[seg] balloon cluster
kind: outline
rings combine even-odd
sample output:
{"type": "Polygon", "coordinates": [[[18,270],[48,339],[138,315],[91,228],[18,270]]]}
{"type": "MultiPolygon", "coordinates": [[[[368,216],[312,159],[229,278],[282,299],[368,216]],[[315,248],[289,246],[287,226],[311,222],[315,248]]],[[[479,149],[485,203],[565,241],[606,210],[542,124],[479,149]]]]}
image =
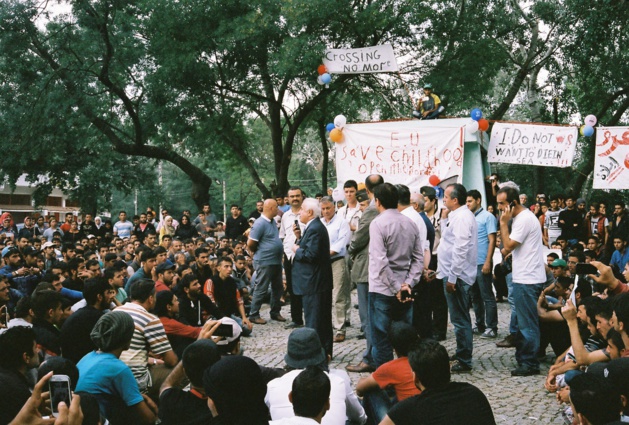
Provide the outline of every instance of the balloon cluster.
{"type": "Polygon", "coordinates": [[[319,65],[317,70],[319,75],[317,79],[317,82],[321,85],[325,85],[327,89],[329,84],[332,80],[332,77],[325,66],[326,65],[320,64],[322,65],[319,65]]]}
{"type": "Polygon", "coordinates": [[[484,131],[488,130],[489,126],[488,120],[484,119],[482,111],[480,108],[473,108],[469,116],[474,120],[466,125],[466,129],[468,133],[472,134],[478,131],[484,131]]]}
{"type": "Polygon", "coordinates": [[[597,117],[591,114],[587,116],[584,118],[585,125],[581,126],[580,131],[581,136],[590,137],[594,134],[594,127],[597,122],[597,117]]]}
{"type": "Polygon", "coordinates": [[[339,115],[335,117],[334,122],[326,125],[326,129],[329,133],[330,138],[333,142],[338,143],[342,142],[343,138],[343,134],[342,131],[347,122],[345,115],[339,115]]]}

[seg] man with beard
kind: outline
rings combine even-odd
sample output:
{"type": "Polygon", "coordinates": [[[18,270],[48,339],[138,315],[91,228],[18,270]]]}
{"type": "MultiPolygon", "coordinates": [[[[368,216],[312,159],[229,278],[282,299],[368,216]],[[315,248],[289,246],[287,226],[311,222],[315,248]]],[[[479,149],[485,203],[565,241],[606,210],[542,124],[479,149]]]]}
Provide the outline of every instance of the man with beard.
{"type": "Polygon", "coordinates": [[[155,267],[157,278],[156,284],[155,286],[156,292],[167,291],[171,291],[175,285],[177,281],[178,276],[174,273],[174,269],[176,268],[175,264],[170,261],[171,260],[166,260],[160,264],[155,267]]]}
{"type": "Polygon", "coordinates": [[[145,237],[150,233],[156,233],[156,230],[153,224],[149,223],[146,213],[141,213],[139,217],[139,222],[135,227],[134,225],[133,233],[139,241],[144,242],[145,237]]]}

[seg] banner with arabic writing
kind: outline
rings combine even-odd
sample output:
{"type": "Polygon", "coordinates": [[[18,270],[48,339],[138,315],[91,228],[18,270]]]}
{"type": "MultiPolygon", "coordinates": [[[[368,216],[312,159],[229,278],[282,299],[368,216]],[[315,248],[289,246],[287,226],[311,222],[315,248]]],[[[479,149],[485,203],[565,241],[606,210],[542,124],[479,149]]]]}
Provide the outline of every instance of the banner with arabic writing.
{"type": "Polygon", "coordinates": [[[629,171],[625,171],[629,166],[629,127],[596,127],[596,152],[593,185],[593,189],[629,189],[629,171]]]}

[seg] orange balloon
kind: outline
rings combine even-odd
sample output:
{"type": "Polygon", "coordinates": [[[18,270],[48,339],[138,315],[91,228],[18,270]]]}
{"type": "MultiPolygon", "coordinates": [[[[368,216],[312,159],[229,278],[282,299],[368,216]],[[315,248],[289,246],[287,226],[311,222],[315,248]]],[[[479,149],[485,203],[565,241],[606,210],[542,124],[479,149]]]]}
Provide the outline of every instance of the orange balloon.
{"type": "Polygon", "coordinates": [[[330,133],[330,138],[333,142],[338,143],[339,143],[342,141],[343,137],[342,131],[340,129],[334,128],[330,133]]]}
{"type": "Polygon", "coordinates": [[[489,121],[483,118],[478,121],[479,129],[480,131],[484,131],[488,130],[489,126],[489,121]]]}
{"type": "Polygon", "coordinates": [[[318,74],[321,75],[327,72],[327,68],[325,67],[326,66],[322,64],[318,66],[318,74]]]}
{"type": "Polygon", "coordinates": [[[429,183],[433,186],[437,186],[440,182],[440,181],[439,177],[435,175],[431,175],[429,178],[429,183]]]}

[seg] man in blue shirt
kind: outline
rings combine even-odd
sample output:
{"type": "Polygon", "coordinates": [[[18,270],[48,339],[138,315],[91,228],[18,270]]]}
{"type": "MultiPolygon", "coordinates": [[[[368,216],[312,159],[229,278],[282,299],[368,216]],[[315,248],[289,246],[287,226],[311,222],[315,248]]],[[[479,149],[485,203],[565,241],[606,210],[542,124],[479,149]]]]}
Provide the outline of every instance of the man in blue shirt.
{"type": "Polygon", "coordinates": [[[627,250],[627,241],[620,237],[614,237],[613,241],[614,247],[616,250],[613,254],[610,262],[610,266],[617,266],[620,272],[623,272],[626,264],[629,262],[629,250],[627,250]]]}
{"type": "Polygon", "coordinates": [[[271,319],[283,322],[287,319],[280,315],[281,303],[281,297],[283,292],[282,273],[282,266],[283,246],[276,223],[274,219],[278,212],[278,206],[276,200],[268,199],[264,201],[262,214],[255,222],[251,230],[247,244],[249,250],[254,253],[254,267],[256,271],[256,283],[253,294],[249,319],[253,323],[265,325],[266,321],[260,317],[259,312],[262,302],[270,286],[271,290],[271,319]]]}

